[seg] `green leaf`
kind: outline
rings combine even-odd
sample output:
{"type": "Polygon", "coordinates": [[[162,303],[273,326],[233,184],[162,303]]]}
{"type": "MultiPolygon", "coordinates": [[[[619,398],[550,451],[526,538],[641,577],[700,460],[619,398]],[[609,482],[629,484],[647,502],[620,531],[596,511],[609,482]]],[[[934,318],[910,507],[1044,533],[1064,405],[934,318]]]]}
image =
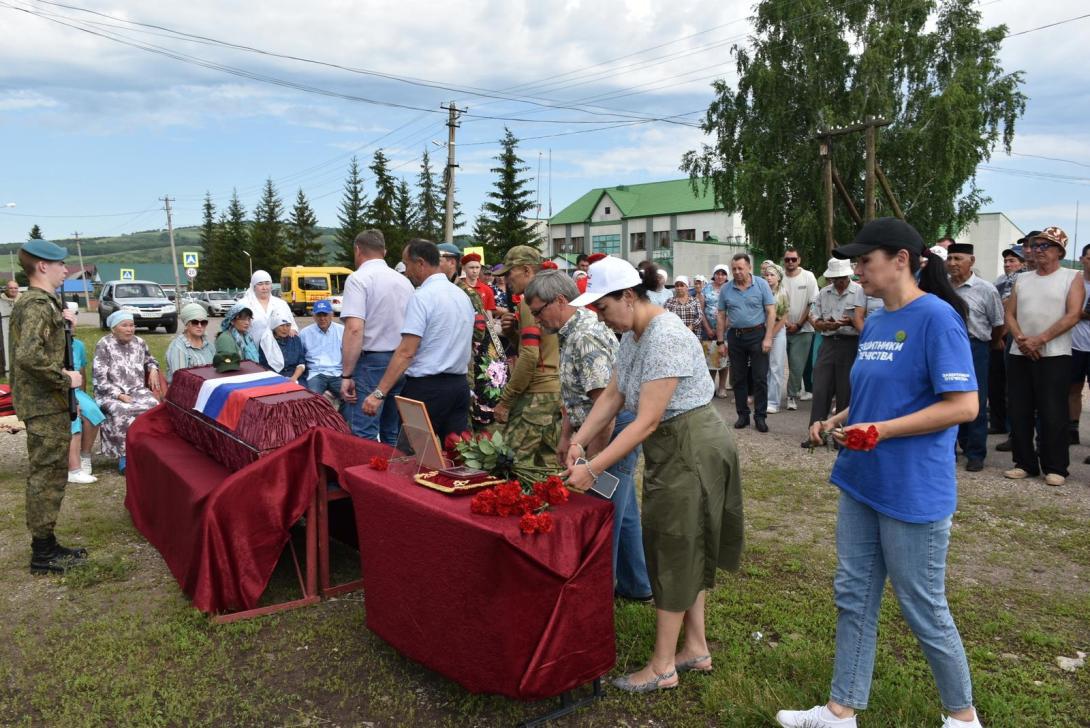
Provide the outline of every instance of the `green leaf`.
{"type": "Polygon", "coordinates": [[[482,438],[479,442],[479,447],[482,453],[486,455],[494,455],[496,452],[495,446],[487,439],[482,438]]]}

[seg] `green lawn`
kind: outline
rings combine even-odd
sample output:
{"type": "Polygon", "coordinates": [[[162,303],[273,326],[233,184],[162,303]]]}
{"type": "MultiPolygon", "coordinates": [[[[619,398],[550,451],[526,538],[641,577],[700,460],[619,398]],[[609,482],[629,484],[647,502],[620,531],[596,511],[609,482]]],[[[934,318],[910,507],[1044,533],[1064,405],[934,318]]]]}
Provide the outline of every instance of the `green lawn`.
{"type": "MultiPolygon", "coordinates": [[[[0,478],[0,615],[8,638],[0,643],[0,722],[4,725],[95,726],[257,725],[506,726],[545,709],[494,697],[468,695],[456,685],[403,658],[364,628],[365,599],[360,593],[287,614],[218,627],[189,607],[157,553],[134,530],[123,506],[124,482],[101,463],[99,485],[69,489],[58,531],[62,539],[78,540],[91,548],[95,565],[62,578],[31,578],[26,574],[27,540],[23,519],[23,465],[16,455],[4,455],[0,478]]],[[[767,454],[743,452],[749,542],[741,572],[722,576],[708,603],[708,626],[716,667],[711,675],[684,675],[679,689],[651,696],[627,696],[608,689],[607,698],[560,725],[769,726],[779,707],[807,707],[825,699],[831,672],[835,615],[831,589],[836,491],[825,482],[830,457],[819,452],[798,466],[773,462],[767,454]]],[[[955,522],[950,561],[950,600],[971,661],[977,704],[986,726],[1090,726],[1090,667],[1069,674],[1056,668],[1054,657],[1090,649],[1090,544],[1084,507],[1034,506],[1022,496],[981,487],[964,492],[955,522]]],[[[861,726],[940,726],[940,707],[927,665],[887,591],[870,711],[859,721],[861,726]]],[[[618,671],[640,667],[652,648],[654,611],[650,606],[617,603],[618,671]]],[[[266,600],[291,595],[295,580],[283,561],[266,600]]],[[[334,565],[342,577],[359,567],[354,552],[335,552],[334,565]]],[[[158,356],[169,337],[146,336],[158,356]]],[[[93,347],[97,331],[79,330],[93,347]]]]}

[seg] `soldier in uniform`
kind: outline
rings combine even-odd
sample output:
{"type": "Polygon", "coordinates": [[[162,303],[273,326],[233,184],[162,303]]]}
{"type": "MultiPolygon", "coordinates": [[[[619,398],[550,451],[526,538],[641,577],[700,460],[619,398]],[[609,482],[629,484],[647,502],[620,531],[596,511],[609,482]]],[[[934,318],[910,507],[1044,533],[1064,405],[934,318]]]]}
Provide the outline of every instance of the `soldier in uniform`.
{"type": "Polygon", "coordinates": [[[65,320],[74,321],[75,315],[65,309],[54,292],[65,280],[65,248],[36,238],[24,244],[19,252],[20,263],[29,280],[28,290],[18,298],[13,309],[11,325],[13,362],[12,381],[14,404],[17,414],[26,424],[29,467],[26,495],[27,524],[32,536],[31,574],[60,573],[86,561],[87,552],[84,548],[70,549],[57,544],[54,529],[67,484],[67,461],[71,421],[68,409],[68,391],[81,385],[81,374],[64,369],[66,341],[65,320]]]}
{"type": "MultiPolygon", "coordinates": [[[[523,299],[518,305],[515,321],[510,321],[512,338],[517,337],[519,344],[517,360],[494,412],[496,421],[506,426],[503,432],[505,441],[511,445],[520,464],[531,466],[555,467],[561,415],[560,383],[558,374],[559,360],[559,341],[556,333],[544,333],[536,321],[536,314],[523,299]]],[[[538,249],[520,244],[511,248],[505,257],[502,269],[496,273],[507,277],[508,292],[521,296],[542,264],[538,249]]]]}

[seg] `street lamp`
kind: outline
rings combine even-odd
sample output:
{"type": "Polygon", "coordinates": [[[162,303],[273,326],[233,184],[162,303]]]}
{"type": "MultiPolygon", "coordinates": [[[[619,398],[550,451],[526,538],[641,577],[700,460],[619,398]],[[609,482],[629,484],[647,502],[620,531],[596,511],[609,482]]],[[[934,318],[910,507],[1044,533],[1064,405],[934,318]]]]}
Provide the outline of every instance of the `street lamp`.
{"type": "Polygon", "coordinates": [[[250,277],[252,278],[253,275],[252,258],[251,254],[245,250],[241,250],[247,256],[249,264],[250,277]]]}

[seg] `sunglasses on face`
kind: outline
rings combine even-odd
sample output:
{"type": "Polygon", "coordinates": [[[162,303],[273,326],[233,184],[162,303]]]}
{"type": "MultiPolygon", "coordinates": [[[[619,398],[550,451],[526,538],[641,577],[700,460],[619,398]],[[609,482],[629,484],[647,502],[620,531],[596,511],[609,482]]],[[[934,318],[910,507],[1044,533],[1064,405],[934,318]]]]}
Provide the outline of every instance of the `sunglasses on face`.
{"type": "Polygon", "coordinates": [[[1043,250],[1047,249],[1053,245],[1052,243],[1044,242],[1040,243],[1036,243],[1029,246],[1034,250],[1043,250]]]}
{"type": "Polygon", "coordinates": [[[193,320],[189,321],[189,323],[194,325],[203,326],[207,326],[209,322],[208,320],[193,320]]]}
{"type": "Polygon", "coordinates": [[[784,260],[786,262],[796,262],[800,259],[797,257],[785,257],[784,260]]]}
{"type": "Polygon", "coordinates": [[[545,303],[536,309],[530,308],[530,312],[534,318],[538,318],[541,314],[547,307],[553,303],[553,300],[545,303]]]}

